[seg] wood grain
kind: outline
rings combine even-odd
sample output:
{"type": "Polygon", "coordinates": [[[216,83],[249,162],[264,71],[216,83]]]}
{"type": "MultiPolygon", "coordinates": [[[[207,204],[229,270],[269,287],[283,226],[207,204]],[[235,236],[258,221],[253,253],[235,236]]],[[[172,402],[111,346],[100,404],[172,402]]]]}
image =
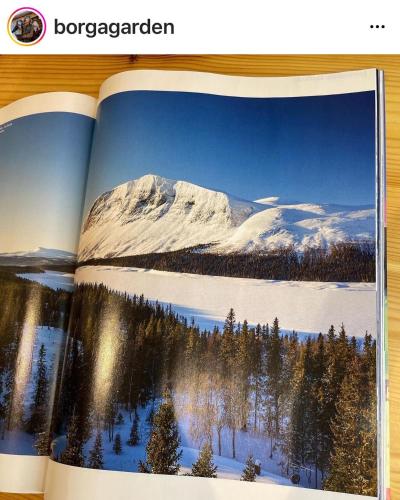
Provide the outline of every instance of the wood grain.
{"type": "MultiPolygon", "coordinates": [[[[116,55],[108,56],[4,56],[0,57],[0,107],[19,98],[36,93],[52,91],[75,91],[97,96],[99,86],[104,79],[117,72],[132,69],[158,69],[207,71],[238,75],[273,76],[301,75],[370,68],[377,68],[385,70],[386,86],[387,137],[388,251],[389,321],[389,345],[391,424],[391,467],[392,499],[400,500],[400,443],[399,437],[400,415],[400,152],[400,56],[384,55],[267,55],[253,56],[249,55],[157,56],[116,55]]],[[[0,500],[34,500],[42,497],[37,495],[0,494],[0,500]]]]}

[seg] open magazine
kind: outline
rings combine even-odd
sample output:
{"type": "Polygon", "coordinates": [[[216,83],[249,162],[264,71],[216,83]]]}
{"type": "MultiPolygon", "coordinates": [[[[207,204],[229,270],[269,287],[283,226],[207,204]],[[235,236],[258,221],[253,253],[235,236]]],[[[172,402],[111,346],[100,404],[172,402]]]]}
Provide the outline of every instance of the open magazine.
{"type": "Polygon", "coordinates": [[[102,84],[98,99],[74,93],[48,93],[25,98],[0,109],[0,491],[43,492],[48,500],[125,499],[320,499],[385,497],[388,486],[385,338],[384,98],[382,74],[377,69],[325,75],[280,78],[236,77],[194,72],[134,71],[114,75],[102,84]]]}

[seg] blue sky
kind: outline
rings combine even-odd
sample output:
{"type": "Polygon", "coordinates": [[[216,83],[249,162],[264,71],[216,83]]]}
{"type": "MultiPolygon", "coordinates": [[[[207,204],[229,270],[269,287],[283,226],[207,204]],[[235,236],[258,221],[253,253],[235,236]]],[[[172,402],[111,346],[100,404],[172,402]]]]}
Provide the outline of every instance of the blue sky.
{"type": "Polygon", "coordinates": [[[79,114],[53,112],[31,115],[14,120],[0,135],[0,252],[11,252],[21,250],[30,250],[39,246],[70,251],[75,251],[80,225],[82,203],[93,123],[93,119],[79,114]]]}
{"type": "Polygon", "coordinates": [[[310,202],[348,204],[353,205],[374,203],[374,92],[367,92],[329,96],[265,99],[229,97],[189,93],[137,91],[116,94],[106,99],[101,106],[92,159],[92,170],[89,178],[86,208],[90,207],[97,196],[123,182],[151,173],[174,179],[186,180],[210,188],[226,191],[237,196],[252,200],[269,196],[279,196],[286,199],[310,202]]]}

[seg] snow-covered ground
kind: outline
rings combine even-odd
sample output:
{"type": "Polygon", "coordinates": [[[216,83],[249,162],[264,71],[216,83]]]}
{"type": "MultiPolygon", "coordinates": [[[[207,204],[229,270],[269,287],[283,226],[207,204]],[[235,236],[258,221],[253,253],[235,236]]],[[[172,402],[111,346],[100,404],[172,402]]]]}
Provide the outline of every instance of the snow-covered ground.
{"type": "MultiPolygon", "coordinates": [[[[46,351],[46,362],[48,378],[50,382],[49,387],[49,414],[50,416],[52,402],[54,398],[55,384],[55,373],[58,368],[61,358],[65,341],[65,333],[61,329],[44,326],[38,326],[35,331],[35,335],[33,339],[26,339],[25,343],[22,338],[20,344],[23,342],[26,349],[24,353],[23,365],[19,370],[28,370],[29,375],[26,381],[25,387],[20,388],[23,392],[24,418],[28,418],[35,387],[35,380],[40,347],[44,344],[46,351]]],[[[34,436],[26,433],[20,430],[14,430],[5,432],[5,439],[0,439],[0,453],[24,454],[29,455],[36,455],[37,453],[34,447],[34,436]]]]}
{"type": "Polygon", "coordinates": [[[76,283],[103,283],[111,289],[131,294],[144,295],[147,299],[167,305],[171,304],[176,312],[190,319],[194,318],[196,323],[203,328],[212,328],[215,324],[222,325],[230,307],[234,309],[238,321],[248,320],[249,324],[270,323],[277,316],[283,329],[309,333],[327,332],[332,323],[337,329],[343,322],[348,335],[363,336],[366,331],[375,336],[376,332],[375,283],[302,282],[298,281],[275,281],[212,276],[182,273],[176,273],[145,269],[107,266],[85,266],[78,269],[75,275],[76,283]]]}
{"type": "MultiPolygon", "coordinates": [[[[278,484],[292,484],[287,478],[283,477],[280,465],[281,456],[275,452],[272,459],[270,457],[270,440],[259,433],[248,432],[241,430],[236,430],[236,459],[231,459],[231,431],[227,428],[223,428],[221,434],[221,457],[217,456],[218,444],[217,435],[214,429],[213,438],[214,462],[218,467],[219,471],[218,476],[228,479],[239,479],[244,468],[248,455],[252,454],[254,459],[261,462],[262,471],[258,480],[261,482],[266,482],[278,484]]],[[[183,466],[181,472],[190,472],[191,465],[197,460],[199,450],[190,435],[190,417],[177,415],[181,442],[184,448],[183,457],[183,466]]]]}
{"type": "MultiPolygon", "coordinates": [[[[150,434],[149,425],[146,420],[151,404],[144,408],[139,408],[138,412],[140,420],[139,427],[140,442],[134,448],[126,444],[129,438],[132,423],[129,418],[128,412],[121,410],[125,423],[115,426],[114,437],[118,432],[121,436],[122,453],[117,456],[113,450],[113,442],[109,440],[107,431],[102,430],[104,468],[110,470],[136,472],[140,460],[146,462],[146,444],[150,434]]],[[[233,479],[239,479],[245,466],[246,457],[252,450],[240,440],[240,435],[245,433],[238,432],[239,442],[241,449],[237,461],[229,457],[229,451],[227,443],[221,457],[215,454],[216,449],[214,445],[213,463],[218,467],[217,472],[218,478],[233,479]]],[[[181,467],[178,474],[185,474],[190,473],[193,464],[198,458],[199,450],[195,448],[185,431],[185,424],[178,423],[182,447],[182,456],[180,460],[181,467]]],[[[292,484],[287,478],[279,474],[277,465],[270,460],[266,465],[272,472],[262,468],[261,475],[257,477],[257,482],[286,485],[292,484]]],[[[84,447],[84,452],[87,463],[96,436],[95,431],[84,447]]],[[[66,445],[65,437],[63,436],[56,440],[54,448],[56,454],[60,454],[66,445]]],[[[266,439],[258,439],[258,447],[265,446],[266,439]]],[[[226,435],[228,442],[230,436],[226,435]]]]}
{"type": "Polygon", "coordinates": [[[74,286],[74,274],[65,272],[57,271],[46,271],[42,273],[23,273],[17,274],[17,276],[33,281],[35,281],[39,283],[55,290],[58,289],[63,289],[67,291],[72,291],[74,286]]]}

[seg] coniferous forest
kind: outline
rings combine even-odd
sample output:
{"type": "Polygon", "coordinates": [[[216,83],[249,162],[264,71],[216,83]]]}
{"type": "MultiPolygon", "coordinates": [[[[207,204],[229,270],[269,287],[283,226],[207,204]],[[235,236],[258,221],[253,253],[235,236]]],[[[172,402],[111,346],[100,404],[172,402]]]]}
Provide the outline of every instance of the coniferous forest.
{"type": "Polygon", "coordinates": [[[106,444],[114,457],[132,457],[123,470],[167,474],[184,474],[214,478],[221,477],[218,459],[221,455],[244,465],[236,478],[246,481],[260,481],[260,470],[268,469],[268,463],[274,463],[281,477],[301,486],[366,495],[376,495],[376,452],[375,341],[368,333],[358,338],[346,336],[346,325],[334,325],[328,331],[306,337],[281,331],[278,318],[271,318],[271,324],[255,325],[236,322],[234,309],[228,310],[223,328],[216,327],[211,331],[203,330],[174,313],[172,308],[147,301],[143,296],[131,296],[113,291],[100,284],[87,284],[76,287],[72,308],[66,358],[59,400],[54,420],[53,458],[67,464],[101,469],[113,467],[105,450],[106,444]],[[189,465],[185,462],[183,440],[189,440],[200,453],[189,465]],[[248,448],[243,459],[243,435],[258,446],[248,448]]]}
{"type": "Polygon", "coordinates": [[[55,388],[58,368],[54,363],[60,358],[63,332],[67,330],[68,315],[71,299],[71,293],[61,290],[55,290],[32,281],[16,276],[13,270],[3,267],[0,271],[0,451],[15,453],[48,455],[51,434],[51,417],[53,393],[55,388]]]}
{"type": "Polygon", "coordinates": [[[374,282],[376,278],[375,273],[375,244],[372,240],[362,242],[342,242],[319,248],[309,247],[300,253],[292,246],[271,250],[267,253],[258,252],[221,254],[213,253],[211,245],[201,245],[197,247],[168,252],[97,259],[90,259],[79,264],[82,265],[109,265],[127,267],[138,267],[163,271],[219,276],[275,280],[306,281],[374,282]]]}

